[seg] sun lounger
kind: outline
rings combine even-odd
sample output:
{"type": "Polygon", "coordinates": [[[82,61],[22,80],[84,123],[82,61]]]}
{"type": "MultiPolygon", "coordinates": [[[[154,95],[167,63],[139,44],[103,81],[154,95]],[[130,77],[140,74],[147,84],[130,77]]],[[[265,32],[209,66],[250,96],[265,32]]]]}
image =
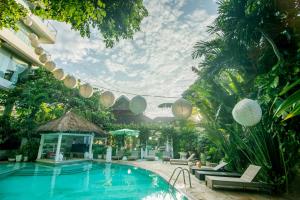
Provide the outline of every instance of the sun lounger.
{"type": "Polygon", "coordinates": [[[188,163],[192,161],[195,155],[196,154],[191,154],[191,156],[187,159],[170,159],[170,164],[177,164],[184,165],[188,165],[188,163]]]}
{"type": "Polygon", "coordinates": [[[230,177],[239,177],[237,178],[241,177],[241,174],[240,173],[232,172],[226,172],[210,171],[197,171],[196,170],[195,175],[199,180],[203,180],[204,181],[206,176],[213,176],[230,177]]]}
{"type": "Polygon", "coordinates": [[[138,159],[139,157],[139,151],[132,151],[130,156],[128,158],[129,161],[133,161],[138,159]]]}
{"type": "Polygon", "coordinates": [[[271,192],[272,188],[270,185],[264,183],[256,182],[252,182],[253,180],[256,176],[261,168],[260,166],[253,165],[249,165],[249,166],[242,176],[240,178],[226,177],[208,176],[207,175],[205,179],[206,181],[206,185],[212,189],[229,189],[248,190],[263,191],[267,192],[271,192]]]}
{"type": "Polygon", "coordinates": [[[156,152],[152,150],[151,149],[148,153],[148,155],[143,158],[146,159],[148,161],[155,161],[156,157],[156,155],[155,157],[156,152]]]}
{"type": "Polygon", "coordinates": [[[217,166],[213,167],[203,166],[200,168],[193,166],[190,167],[190,172],[193,174],[195,174],[196,171],[212,171],[212,172],[216,171],[214,172],[219,171],[225,171],[224,168],[228,163],[224,162],[220,162],[217,166]]]}
{"type": "Polygon", "coordinates": [[[112,156],[112,159],[115,160],[121,160],[122,159],[124,155],[124,151],[121,150],[117,152],[115,156],[112,156]]]}

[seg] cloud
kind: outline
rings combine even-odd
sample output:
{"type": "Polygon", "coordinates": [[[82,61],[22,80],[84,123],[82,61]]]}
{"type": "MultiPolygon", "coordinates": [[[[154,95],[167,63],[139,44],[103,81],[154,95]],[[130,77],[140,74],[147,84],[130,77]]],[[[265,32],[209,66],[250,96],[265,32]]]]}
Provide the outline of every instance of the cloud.
{"type": "MultiPolygon", "coordinates": [[[[157,95],[180,97],[182,93],[192,84],[197,77],[191,70],[191,66],[195,65],[196,61],[192,60],[191,55],[195,43],[200,40],[206,40],[209,36],[206,31],[206,27],[212,23],[216,16],[216,14],[212,5],[216,6],[212,0],[208,1],[190,0],[146,0],[145,4],[150,15],[142,21],[141,31],[135,34],[133,40],[122,40],[111,49],[106,49],[100,37],[93,36],[91,39],[83,38],[76,32],[71,30],[69,26],[61,23],[54,23],[58,30],[57,43],[48,47],[47,50],[52,54],[52,58],[69,73],[72,73],[82,80],[89,82],[95,86],[104,87],[131,93],[157,95]],[[208,2],[207,7],[204,2],[208,2]]],[[[171,115],[170,110],[162,110],[156,107],[161,103],[168,102],[173,102],[177,99],[167,99],[146,97],[148,105],[146,112],[150,117],[171,115]]],[[[116,96],[124,93],[115,92],[116,96]]],[[[130,99],[134,95],[128,95],[130,99]]]]}

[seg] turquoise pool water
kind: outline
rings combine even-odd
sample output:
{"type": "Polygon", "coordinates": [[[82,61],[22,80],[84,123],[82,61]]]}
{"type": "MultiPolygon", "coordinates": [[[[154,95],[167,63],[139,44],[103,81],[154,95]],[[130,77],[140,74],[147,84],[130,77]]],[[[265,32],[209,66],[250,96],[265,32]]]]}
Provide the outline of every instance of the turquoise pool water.
{"type": "Polygon", "coordinates": [[[0,174],[2,169],[9,167],[16,169],[14,173],[8,176],[0,177],[0,199],[3,200],[103,200],[188,200],[183,195],[168,185],[168,183],[159,176],[148,171],[139,168],[123,165],[86,162],[88,163],[65,165],[54,167],[37,164],[32,163],[6,166],[0,166],[0,174]]]}

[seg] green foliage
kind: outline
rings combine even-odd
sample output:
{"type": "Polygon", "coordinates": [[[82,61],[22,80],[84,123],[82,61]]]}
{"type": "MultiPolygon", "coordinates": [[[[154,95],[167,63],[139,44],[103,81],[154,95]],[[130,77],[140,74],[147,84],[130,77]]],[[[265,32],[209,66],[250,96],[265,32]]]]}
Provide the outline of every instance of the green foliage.
{"type": "Polygon", "coordinates": [[[300,43],[299,32],[299,24],[297,15],[299,7],[297,1],[290,0],[284,1],[277,0],[273,1],[265,0],[260,1],[242,0],[221,0],[219,3],[218,16],[209,31],[213,36],[211,40],[198,42],[192,55],[194,59],[201,59],[198,68],[194,67],[193,70],[198,73],[199,78],[184,94],[185,98],[189,99],[200,111],[203,118],[202,124],[208,137],[221,149],[232,168],[242,171],[251,163],[262,166],[262,171],[257,179],[274,184],[280,188],[282,184],[288,182],[288,178],[292,176],[292,170],[299,158],[300,139],[299,132],[299,116],[297,116],[299,107],[298,91],[295,86],[299,79],[300,67],[299,47],[300,43]],[[244,128],[237,124],[233,119],[231,113],[235,103],[244,98],[258,99],[263,111],[263,119],[256,127],[244,128]],[[281,116],[291,119],[284,121],[280,120],[281,116]]]}
{"type": "Polygon", "coordinates": [[[21,154],[24,156],[22,157],[27,156],[28,156],[28,161],[32,161],[31,162],[36,160],[38,152],[39,146],[39,140],[35,139],[31,139],[29,140],[28,140],[26,144],[21,148],[21,154]]]}
{"type": "Polygon", "coordinates": [[[23,6],[19,4],[14,0],[1,0],[0,3],[0,30],[3,28],[11,28],[15,30],[19,30],[18,29],[17,23],[26,16],[27,12],[27,11],[23,6]]]}
{"type": "Polygon", "coordinates": [[[67,111],[71,109],[74,112],[106,130],[114,120],[109,110],[106,110],[101,107],[99,103],[99,93],[94,94],[92,98],[86,99],[80,96],[78,89],[69,89],[64,86],[62,82],[57,80],[48,72],[42,69],[37,69],[33,74],[25,72],[21,77],[18,83],[14,89],[6,91],[0,91],[1,99],[0,105],[4,107],[4,112],[0,119],[1,124],[0,135],[3,141],[14,135],[31,139],[34,137],[39,137],[35,130],[38,126],[49,121],[61,116],[67,111]]]}
{"type": "MultiPolygon", "coordinates": [[[[36,15],[44,19],[64,22],[71,25],[72,29],[80,32],[81,36],[86,37],[90,37],[97,29],[102,35],[107,47],[111,47],[121,39],[130,39],[133,37],[134,33],[140,30],[141,20],[149,14],[143,4],[143,0],[132,0],[128,1],[120,0],[75,0],[71,1],[61,0],[28,0],[30,11],[36,15]]],[[[5,0],[0,2],[0,29],[5,28],[17,28],[16,24],[21,18],[25,16],[27,12],[21,4],[17,4],[14,0],[5,0]]]]}
{"type": "MultiPolygon", "coordinates": [[[[298,90],[294,92],[294,93],[287,97],[287,99],[282,102],[277,109],[274,115],[277,116],[281,116],[288,111],[290,112],[284,117],[284,120],[286,120],[294,117],[298,115],[300,115],[300,91],[298,88],[298,90]],[[292,109],[289,108],[293,107],[292,108],[292,109]]],[[[300,84],[300,79],[293,83],[288,85],[283,89],[279,95],[283,95],[290,91],[298,85],[300,84]]]]}

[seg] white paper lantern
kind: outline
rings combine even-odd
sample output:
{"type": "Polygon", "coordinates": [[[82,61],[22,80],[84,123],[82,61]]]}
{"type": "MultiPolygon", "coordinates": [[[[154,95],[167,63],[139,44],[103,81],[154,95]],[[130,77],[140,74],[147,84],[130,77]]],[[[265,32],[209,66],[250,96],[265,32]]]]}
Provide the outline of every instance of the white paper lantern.
{"type": "Polygon", "coordinates": [[[44,66],[48,71],[52,72],[56,67],[56,66],[55,62],[51,61],[47,61],[44,66]]]}
{"type": "Polygon", "coordinates": [[[139,114],[143,113],[146,109],[147,105],[147,103],[144,97],[143,97],[139,95],[131,99],[131,101],[129,103],[129,107],[131,111],[135,114],[139,114]]]}
{"type": "Polygon", "coordinates": [[[75,77],[70,75],[67,75],[64,79],[64,85],[67,87],[71,89],[75,88],[77,84],[77,81],[75,77]]]}
{"type": "Polygon", "coordinates": [[[23,20],[23,21],[25,25],[30,27],[30,25],[31,27],[33,23],[31,18],[29,17],[31,16],[26,16],[23,20]]]}
{"type": "Polygon", "coordinates": [[[39,47],[39,42],[35,40],[32,40],[31,42],[31,46],[35,48],[39,47]]]}
{"type": "Polygon", "coordinates": [[[36,47],[35,49],[35,53],[38,55],[42,55],[44,53],[44,49],[41,47],[36,47]]]}
{"type": "Polygon", "coordinates": [[[174,102],[172,106],[172,112],[175,117],[179,119],[186,119],[190,117],[192,113],[192,106],[190,102],[182,98],[174,102]]]}
{"type": "Polygon", "coordinates": [[[39,56],[39,58],[40,62],[45,63],[50,60],[50,57],[45,53],[43,53],[43,54],[39,56]]]}
{"type": "Polygon", "coordinates": [[[85,98],[90,98],[93,94],[93,89],[91,85],[87,83],[86,84],[80,85],[79,90],[80,95],[85,98]]]}
{"type": "Polygon", "coordinates": [[[262,116],[262,111],[260,106],[256,101],[249,99],[245,98],[237,103],[234,107],[232,111],[232,114],[235,121],[242,125],[247,126],[252,126],[256,124],[261,120],[262,116]]]}
{"type": "Polygon", "coordinates": [[[52,71],[54,77],[58,80],[62,80],[64,77],[64,73],[63,69],[56,69],[52,71]]]}
{"type": "Polygon", "coordinates": [[[107,108],[112,106],[114,104],[115,98],[113,93],[109,91],[105,91],[105,92],[101,94],[100,98],[100,102],[103,106],[107,108]]]}
{"type": "Polygon", "coordinates": [[[38,41],[39,40],[38,36],[34,33],[30,33],[28,36],[31,41],[38,41]]]}

